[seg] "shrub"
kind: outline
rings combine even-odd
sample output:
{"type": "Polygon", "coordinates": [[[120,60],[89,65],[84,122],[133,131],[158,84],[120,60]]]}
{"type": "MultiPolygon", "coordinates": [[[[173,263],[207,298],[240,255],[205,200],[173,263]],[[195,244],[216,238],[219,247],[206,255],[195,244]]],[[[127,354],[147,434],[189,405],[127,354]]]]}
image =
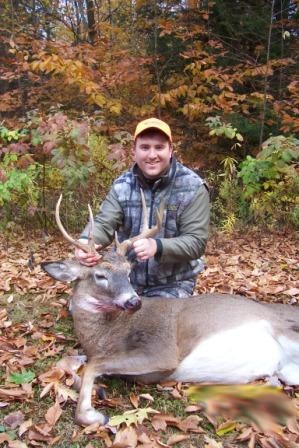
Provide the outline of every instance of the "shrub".
{"type": "Polygon", "coordinates": [[[60,194],[64,194],[64,207],[62,211],[69,227],[78,230],[87,220],[87,203],[91,202],[95,211],[104,197],[114,178],[127,163],[126,154],[124,149],[130,139],[128,134],[117,133],[112,136],[113,145],[99,130],[92,120],[85,117],[83,121],[73,120],[60,112],[55,112],[45,116],[31,114],[28,118],[26,124],[27,132],[17,130],[9,131],[6,127],[2,134],[2,146],[0,150],[2,157],[0,164],[0,205],[7,205],[2,212],[3,222],[12,219],[21,223],[29,219],[32,225],[41,224],[47,233],[49,223],[54,224],[53,219],[55,204],[60,194]],[[9,205],[13,201],[14,206],[11,210],[9,205]]]}
{"type": "Polygon", "coordinates": [[[289,225],[299,228],[299,188],[298,165],[299,151],[298,140],[292,137],[276,136],[266,140],[256,158],[249,156],[238,165],[235,159],[227,157],[222,161],[223,169],[221,173],[214,173],[212,177],[212,183],[217,192],[212,204],[212,221],[222,229],[230,231],[238,224],[246,224],[250,223],[258,226],[275,227],[289,225]]]}
{"type": "Polygon", "coordinates": [[[242,197],[248,205],[250,218],[259,223],[272,227],[272,226],[289,224],[298,225],[298,206],[299,182],[296,163],[299,158],[299,141],[292,137],[276,136],[266,140],[256,158],[249,156],[241,163],[240,170],[238,175],[242,181],[243,187],[242,197]]]}

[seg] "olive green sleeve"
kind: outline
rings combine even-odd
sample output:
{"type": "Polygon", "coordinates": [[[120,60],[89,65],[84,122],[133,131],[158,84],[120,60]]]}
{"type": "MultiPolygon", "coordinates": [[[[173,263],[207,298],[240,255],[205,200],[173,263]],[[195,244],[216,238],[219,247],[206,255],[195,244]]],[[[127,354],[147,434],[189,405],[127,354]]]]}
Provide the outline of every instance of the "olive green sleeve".
{"type": "Polygon", "coordinates": [[[203,255],[207,241],[208,235],[209,218],[210,212],[210,206],[209,193],[205,185],[202,185],[196,195],[191,202],[185,209],[181,215],[178,224],[179,236],[172,238],[162,238],[160,239],[162,247],[160,262],[177,262],[179,263],[199,258],[203,255]]]}
{"type": "MultiPolygon", "coordinates": [[[[104,247],[110,244],[113,240],[117,229],[123,221],[123,211],[120,205],[113,187],[109,192],[105,199],[101,204],[99,213],[94,218],[95,223],[94,234],[96,244],[100,244],[104,247]]],[[[79,238],[88,238],[89,225],[88,223],[79,238]]]]}

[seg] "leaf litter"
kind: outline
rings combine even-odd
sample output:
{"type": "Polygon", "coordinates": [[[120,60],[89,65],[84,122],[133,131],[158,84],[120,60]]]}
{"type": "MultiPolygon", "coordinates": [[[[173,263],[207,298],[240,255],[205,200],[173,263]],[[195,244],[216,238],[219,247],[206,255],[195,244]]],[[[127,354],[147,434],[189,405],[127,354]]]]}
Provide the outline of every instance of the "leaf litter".
{"type": "MultiPolygon", "coordinates": [[[[68,286],[54,282],[38,267],[41,261],[72,257],[69,246],[59,238],[46,240],[36,237],[31,241],[23,235],[10,239],[8,243],[2,234],[0,250],[1,270],[0,287],[0,443],[8,447],[23,448],[30,446],[66,446],[76,443],[80,446],[93,447],[92,441],[99,441],[101,446],[118,448],[133,447],[153,448],[179,446],[191,448],[197,446],[211,448],[243,446],[265,448],[294,447],[299,445],[299,391],[295,388],[277,388],[258,383],[244,386],[186,385],[170,382],[154,386],[128,385],[120,382],[114,388],[112,397],[108,386],[108,398],[100,399],[95,390],[93,397],[95,404],[111,416],[109,424],[105,427],[93,425],[84,429],[74,424],[73,417],[85,359],[72,332],[71,320],[67,308],[68,286]]],[[[206,253],[207,268],[199,278],[197,289],[199,293],[212,292],[236,293],[270,302],[297,303],[299,299],[297,240],[293,234],[250,232],[245,235],[238,233],[231,235],[220,233],[211,236],[206,253]]]]}

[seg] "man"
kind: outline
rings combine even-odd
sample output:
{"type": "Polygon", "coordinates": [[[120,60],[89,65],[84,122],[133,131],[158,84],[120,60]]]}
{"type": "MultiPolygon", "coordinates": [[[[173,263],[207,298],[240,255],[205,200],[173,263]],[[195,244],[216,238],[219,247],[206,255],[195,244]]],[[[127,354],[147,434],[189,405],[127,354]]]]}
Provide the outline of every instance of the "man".
{"type": "MultiPolygon", "coordinates": [[[[165,208],[161,231],[156,238],[145,238],[135,241],[129,254],[129,258],[135,258],[131,273],[131,283],[140,295],[152,297],[159,296],[174,298],[186,297],[193,294],[197,275],[203,268],[200,258],[204,252],[208,234],[209,212],[209,193],[203,180],[195,173],[177,161],[173,154],[171,130],[167,123],[155,118],[150,118],[139,122],[134,135],[133,158],[135,163],[132,168],[115,180],[95,219],[95,241],[99,244],[98,248],[107,246],[112,242],[116,229],[120,242],[140,233],[142,213],[140,187],[143,191],[149,211],[149,227],[155,225],[155,210],[159,208],[161,202],[165,203],[165,208]]],[[[98,262],[100,256],[88,254],[77,248],[75,254],[80,263],[91,266],[98,262]]],[[[85,241],[89,232],[87,225],[80,238],[81,243],[85,241]]]]}

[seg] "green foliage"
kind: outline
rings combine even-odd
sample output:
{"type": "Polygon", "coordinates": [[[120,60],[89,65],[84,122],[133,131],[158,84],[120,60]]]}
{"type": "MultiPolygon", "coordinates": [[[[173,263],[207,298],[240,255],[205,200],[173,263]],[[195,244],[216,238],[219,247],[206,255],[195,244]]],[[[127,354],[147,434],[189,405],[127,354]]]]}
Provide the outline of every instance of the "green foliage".
{"type": "Polygon", "coordinates": [[[89,125],[85,122],[81,123],[75,120],[71,120],[65,115],[59,112],[47,117],[38,117],[36,121],[37,126],[32,129],[31,136],[31,142],[50,162],[51,167],[59,169],[63,184],[65,190],[73,189],[86,183],[89,177],[94,172],[94,167],[91,158],[90,149],[88,143],[89,125]]]}
{"type": "Polygon", "coordinates": [[[10,130],[4,126],[0,126],[0,140],[5,143],[9,143],[13,141],[18,141],[21,137],[26,136],[27,132],[27,130],[20,130],[16,129],[14,130],[10,130]]]}
{"type": "Polygon", "coordinates": [[[29,163],[29,165],[23,168],[17,165],[24,157],[14,153],[6,153],[3,159],[0,163],[0,175],[1,179],[0,188],[0,205],[5,205],[10,209],[11,203],[18,204],[23,207],[36,206],[38,195],[37,179],[40,169],[39,163],[29,163]]]}
{"type": "Polygon", "coordinates": [[[142,424],[145,419],[149,419],[149,414],[156,414],[159,412],[149,407],[147,408],[140,408],[124,412],[124,414],[122,415],[116,415],[110,418],[109,423],[110,426],[118,426],[124,423],[127,426],[133,425],[142,424]]]}
{"type": "Polygon", "coordinates": [[[35,377],[35,373],[29,370],[25,370],[21,373],[12,373],[9,378],[10,383],[11,382],[19,385],[32,382],[35,377]]]}
{"type": "Polygon", "coordinates": [[[239,175],[243,184],[243,197],[249,206],[249,212],[253,220],[270,226],[291,223],[298,226],[298,207],[299,181],[296,169],[296,162],[299,158],[299,141],[292,137],[277,136],[269,138],[263,145],[256,158],[249,156],[241,163],[239,175]]]}
{"type": "MultiPolygon", "coordinates": [[[[65,203],[68,210],[72,210],[71,216],[66,217],[68,226],[77,228],[84,225],[86,217],[82,213],[82,207],[86,205],[86,201],[91,202],[96,210],[116,175],[124,168],[128,160],[124,148],[129,143],[131,136],[127,133],[117,132],[110,137],[113,143],[100,133],[98,124],[87,117],[80,121],[72,119],[60,112],[54,111],[46,116],[34,113],[27,116],[26,126],[29,130],[22,142],[13,141],[0,149],[2,156],[0,160],[0,205],[4,205],[2,216],[4,227],[10,220],[23,222],[27,216],[33,223],[37,219],[39,224],[44,225],[53,216],[54,205],[60,193],[64,193],[65,203]]],[[[13,131],[7,131],[5,135],[14,135],[15,139],[26,135],[21,131],[13,131]]]]}
{"type": "Polygon", "coordinates": [[[213,222],[222,230],[226,232],[231,232],[237,225],[241,213],[240,209],[242,202],[240,197],[241,191],[240,186],[240,182],[237,176],[237,161],[233,158],[227,157],[220,162],[223,167],[223,171],[219,173],[215,173],[212,177],[210,176],[209,182],[214,186],[215,192],[215,198],[212,203],[211,217],[213,222]]]}
{"type": "MultiPolygon", "coordinates": [[[[235,126],[243,136],[246,141],[247,147],[247,152],[251,152],[252,148],[257,147],[259,144],[260,137],[261,125],[259,117],[248,115],[243,115],[240,113],[229,114],[228,118],[234,128],[235,126]]],[[[277,116],[272,109],[266,109],[264,131],[265,138],[268,138],[271,134],[275,135],[280,133],[279,126],[279,121],[277,116]]],[[[258,105],[254,103],[254,107],[258,109],[258,105]]],[[[261,102],[259,110],[263,107],[261,102]]]]}
{"type": "Polygon", "coordinates": [[[212,180],[217,192],[216,198],[213,202],[212,213],[212,219],[222,230],[230,231],[239,223],[251,223],[268,227],[290,225],[299,228],[299,205],[298,201],[299,191],[299,178],[296,170],[299,153],[298,140],[292,137],[276,136],[266,140],[256,158],[249,156],[237,167],[237,161],[231,157],[227,157],[222,161],[223,171],[219,174],[214,175],[212,180]]]}
{"type": "Polygon", "coordinates": [[[238,132],[237,128],[233,127],[230,123],[223,123],[219,115],[214,117],[209,117],[205,120],[208,126],[211,130],[210,129],[209,135],[213,136],[213,135],[225,137],[231,140],[235,139],[239,142],[243,142],[243,136],[238,132]]]}

